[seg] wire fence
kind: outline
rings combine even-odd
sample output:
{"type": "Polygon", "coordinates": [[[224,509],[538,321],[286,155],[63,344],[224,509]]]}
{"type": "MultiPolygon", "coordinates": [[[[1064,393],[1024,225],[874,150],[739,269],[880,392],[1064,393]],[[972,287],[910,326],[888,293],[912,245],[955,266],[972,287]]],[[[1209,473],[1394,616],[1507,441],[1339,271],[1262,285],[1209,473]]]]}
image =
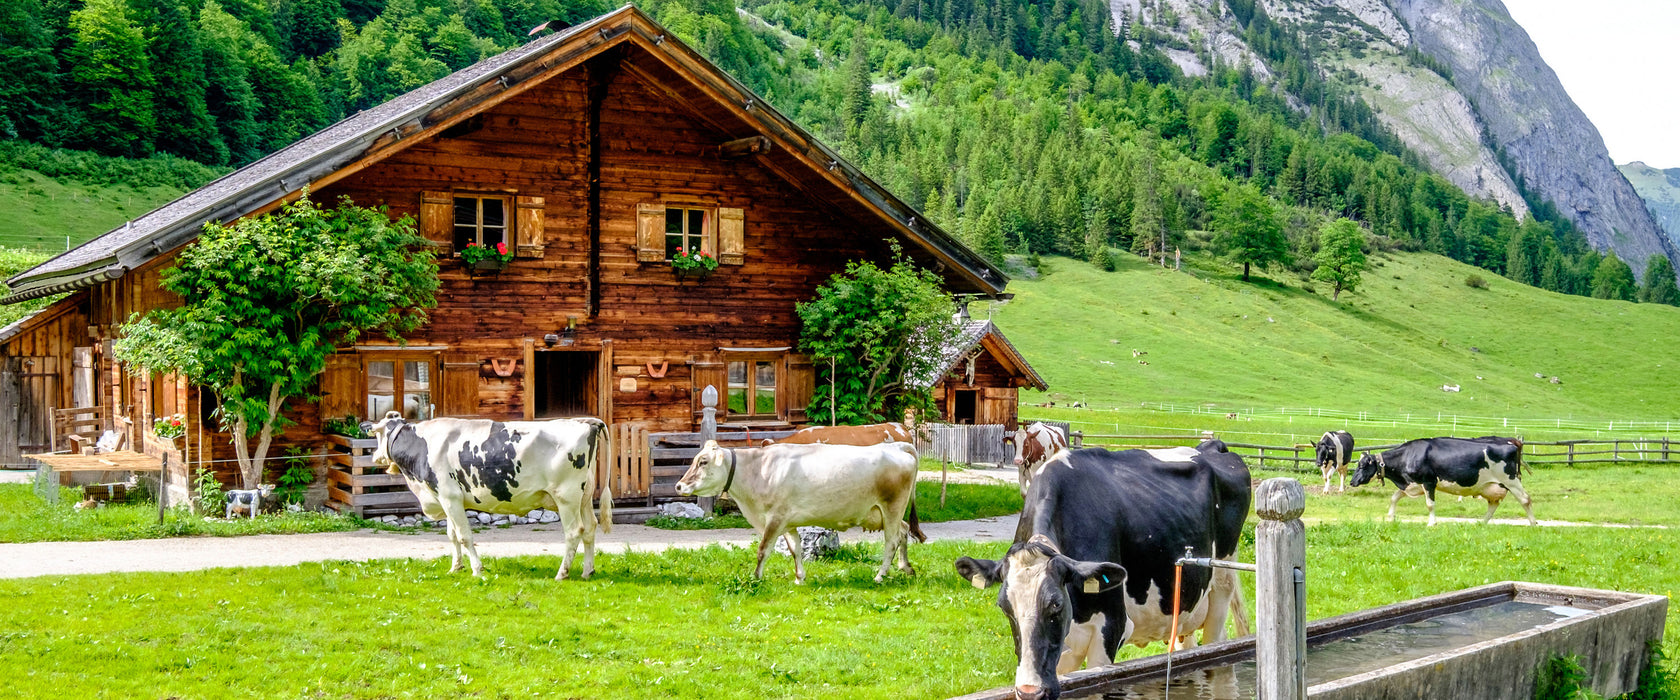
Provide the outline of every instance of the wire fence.
{"type": "MultiPolygon", "coordinates": [[[[1523,444],[1523,463],[1532,466],[1573,466],[1589,464],[1624,463],[1680,463],[1680,439],[1672,439],[1668,436],[1647,437],[1616,439],[1586,439],[1528,442],[1523,444]]],[[[1258,467],[1310,473],[1317,473],[1315,443],[1298,443],[1287,445],[1272,445],[1226,441],[1226,448],[1252,461],[1258,467]]],[[[1086,446],[1127,449],[1164,449],[1194,445],[1203,440],[1218,437],[1212,430],[1195,435],[1167,435],[1077,434],[1078,442],[1086,446]]],[[[1399,443],[1355,446],[1354,453],[1381,451],[1398,447],[1399,443]]]]}
{"type": "Polygon", "coordinates": [[[1375,412],[1303,407],[1260,407],[1234,408],[1204,405],[1145,402],[1140,407],[1152,411],[1198,415],[1279,418],[1307,417],[1402,426],[1430,426],[1453,425],[1472,430],[1543,430],[1575,432],[1672,433],[1680,426],[1680,420],[1592,420],[1569,418],[1518,418],[1468,415],[1440,412],[1375,412]]]}

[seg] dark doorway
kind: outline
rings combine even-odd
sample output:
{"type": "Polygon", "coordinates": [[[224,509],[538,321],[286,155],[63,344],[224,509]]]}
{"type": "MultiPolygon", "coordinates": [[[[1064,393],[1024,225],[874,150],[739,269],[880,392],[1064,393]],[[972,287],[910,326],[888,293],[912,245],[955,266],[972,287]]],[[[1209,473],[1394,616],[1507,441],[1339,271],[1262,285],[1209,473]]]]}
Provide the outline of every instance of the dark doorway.
{"type": "Polygon", "coordinates": [[[956,390],[954,398],[954,404],[951,419],[954,424],[976,424],[977,397],[979,392],[974,390],[956,390]]]}
{"type": "Polygon", "coordinates": [[[593,416],[595,411],[597,361],[599,353],[590,351],[550,351],[535,353],[535,373],[533,381],[535,408],[535,417],[539,419],[570,417],[593,416]]]}

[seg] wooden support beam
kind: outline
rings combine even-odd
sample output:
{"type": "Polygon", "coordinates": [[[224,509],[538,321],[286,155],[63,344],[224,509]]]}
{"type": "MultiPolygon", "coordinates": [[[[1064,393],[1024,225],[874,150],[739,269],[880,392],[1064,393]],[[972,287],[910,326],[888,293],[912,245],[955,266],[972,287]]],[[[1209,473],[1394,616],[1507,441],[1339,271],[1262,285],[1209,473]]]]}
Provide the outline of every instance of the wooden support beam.
{"type": "Polygon", "coordinates": [[[738,158],[766,152],[771,148],[771,141],[763,135],[757,135],[725,142],[719,146],[720,156],[724,158],[738,158]]]}
{"type": "Polygon", "coordinates": [[[622,45],[607,50],[585,64],[589,78],[588,132],[587,199],[588,270],[586,312],[589,318],[596,318],[600,310],[601,210],[601,174],[602,160],[601,115],[611,82],[618,73],[624,53],[622,45]]]}

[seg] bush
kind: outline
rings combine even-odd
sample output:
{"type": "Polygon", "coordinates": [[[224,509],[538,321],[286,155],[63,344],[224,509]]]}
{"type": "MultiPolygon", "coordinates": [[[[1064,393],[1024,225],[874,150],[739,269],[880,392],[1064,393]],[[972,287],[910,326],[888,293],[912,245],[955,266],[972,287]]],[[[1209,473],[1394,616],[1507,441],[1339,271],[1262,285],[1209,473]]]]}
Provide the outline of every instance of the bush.
{"type": "Polygon", "coordinates": [[[1487,281],[1479,275],[1475,274],[1471,274],[1465,278],[1464,283],[1466,286],[1477,289],[1487,289],[1488,285],[1487,281]]]}
{"type": "Polygon", "coordinates": [[[228,169],[209,166],[179,157],[164,155],[141,159],[105,156],[90,152],[53,148],[22,141],[0,141],[0,171],[33,170],[49,177],[92,185],[128,185],[132,187],[165,186],[183,190],[192,190],[226,173],[228,169]]]}
{"type": "Polygon", "coordinates": [[[309,486],[315,481],[315,471],[310,463],[308,452],[298,447],[289,447],[287,451],[287,458],[279,463],[285,468],[275,481],[274,497],[282,504],[294,504],[303,502],[309,486]]]}

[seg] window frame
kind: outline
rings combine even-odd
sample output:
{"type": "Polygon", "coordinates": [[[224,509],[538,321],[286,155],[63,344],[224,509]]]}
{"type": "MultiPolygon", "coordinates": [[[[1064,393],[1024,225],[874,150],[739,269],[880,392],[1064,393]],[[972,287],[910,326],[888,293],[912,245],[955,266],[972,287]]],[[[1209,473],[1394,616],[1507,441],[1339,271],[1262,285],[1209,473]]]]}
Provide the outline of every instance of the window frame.
{"type": "Polygon", "coordinates": [[[720,359],[723,366],[724,384],[721,400],[725,422],[746,422],[766,420],[782,420],[785,388],[787,380],[785,368],[785,352],[723,352],[720,359]],[[774,403],[770,413],[757,413],[753,412],[739,413],[730,408],[730,393],[737,387],[730,377],[730,365],[737,362],[747,363],[747,374],[745,386],[746,395],[745,406],[756,407],[756,394],[761,390],[757,383],[757,363],[768,363],[776,375],[772,388],[774,403]]]}
{"type": "Polygon", "coordinates": [[[477,222],[473,224],[474,230],[473,238],[466,242],[484,245],[484,201],[492,199],[500,201],[503,209],[502,240],[510,252],[516,250],[517,230],[517,213],[515,209],[516,201],[513,195],[503,192],[452,191],[450,205],[450,243],[454,256],[459,256],[466,244],[457,244],[456,228],[468,225],[457,221],[455,217],[455,199],[476,199],[477,222]]]}
{"type": "Polygon", "coordinates": [[[440,363],[437,355],[433,353],[378,352],[361,354],[360,409],[366,420],[379,421],[383,415],[372,415],[370,398],[375,394],[371,390],[371,364],[375,362],[389,362],[393,364],[392,390],[389,395],[392,400],[392,410],[402,412],[403,398],[412,392],[405,391],[406,374],[402,371],[402,363],[426,363],[428,367],[426,418],[413,420],[422,420],[434,417],[441,387],[440,363]]]}
{"type": "Polygon", "coordinates": [[[664,246],[664,262],[669,262],[673,259],[674,251],[670,243],[671,236],[682,236],[684,245],[678,247],[687,248],[689,240],[697,237],[700,241],[700,249],[715,258],[717,257],[716,235],[718,214],[716,206],[691,202],[663,202],[667,227],[671,210],[684,211],[682,219],[684,232],[674,233],[661,229],[660,236],[664,246]],[[702,230],[698,235],[688,231],[689,217],[687,212],[697,212],[702,214],[702,230]]]}

